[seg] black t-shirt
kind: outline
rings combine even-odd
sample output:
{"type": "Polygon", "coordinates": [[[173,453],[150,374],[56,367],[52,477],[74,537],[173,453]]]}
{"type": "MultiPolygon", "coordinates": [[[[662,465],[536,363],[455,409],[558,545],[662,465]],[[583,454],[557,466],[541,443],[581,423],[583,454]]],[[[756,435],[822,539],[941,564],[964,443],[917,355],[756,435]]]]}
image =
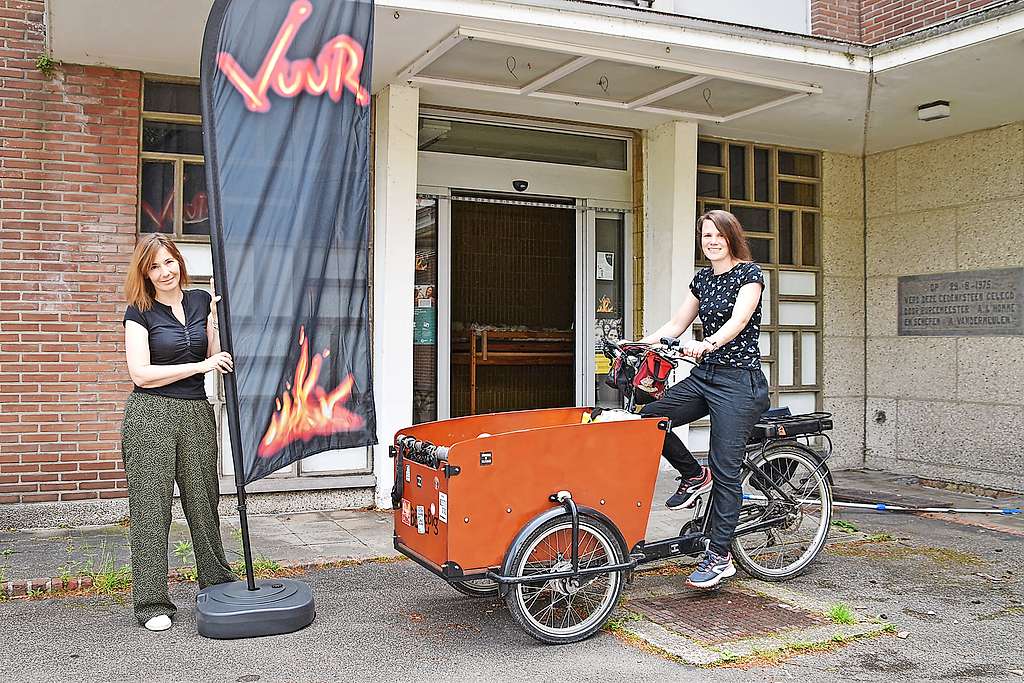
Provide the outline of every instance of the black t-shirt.
{"type": "MultiPolygon", "coordinates": [[[[759,283],[763,292],[764,281],[761,269],[755,262],[741,262],[725,273],[715,275],[712,268],[703,268],[695,276],[689,288],[699,302],[698,312],[702,323],[705,339],[715,334],[731,318],[740,287],[750,283],[759,283]]],[[[734,339],[704,357],[707,362],[727,366],[760,370],[760,353],[758,342],[761,320],[761,305],[760,299],[747,325],[734,339]]]]}
{"type": "MultiPolygon", "coordinates": [[[[149,331],[150,363],[154,365],[170,365],[200,362],[206,359],[208,346],[206,332],[207,319],[210,311],[211,295],[204,290],[183,290],[183,302],[186,324],[182,325],[170,307],[154,300],[152,307],[147,311],[143,312],[133,305],[128,306],[124,315],[124,324],[130,320],[140,324],[149,331]]],[[[186,399],[206,399],[203,374],[197,374],[164,386],[152,388],[135,387],[136,392],[186,399]]]]}

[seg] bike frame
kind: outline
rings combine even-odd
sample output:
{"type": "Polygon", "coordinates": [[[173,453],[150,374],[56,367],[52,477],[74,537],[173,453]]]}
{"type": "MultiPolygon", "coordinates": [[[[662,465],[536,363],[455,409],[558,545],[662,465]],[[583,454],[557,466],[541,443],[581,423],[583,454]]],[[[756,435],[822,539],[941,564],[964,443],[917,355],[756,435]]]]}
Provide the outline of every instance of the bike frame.
{"type": "MultiPolygon", "coordinates": [[[[592,574],[634,570],[636,566],[668,558],[682,556],[695,556],[704,550],[710,523],[711,500],[706,504],[702,514],[684,525],[677,536],[649,542],[641,541],[631,548],[628,562],[591,569],[580,570],[578,562],[579,510],[566,491],[550,496],[551,501],[560,503],[572,520],[572,570],[543,575],[543,577],[515,577],[492,571],[487,572],[481,576],[496,581],[504,587],[527,582],[533,583],[562,579],[573,579],[592,574]],[[699,525],[699,530],[685,531],[692,524],[699,525]]],[[[782,502],[796,504],[794,497],[778,485],[759,465],[758,460],[763,461],[773,446],[791,443],[819,462],[813,473],[823,468],[830,479],[825,461],[828,456],[821,458],[808,447],[804,447],[793,438],[780,439],[766,439],[759,444],[748,445],[743,464],[757,482],[755,486],[765,493],[770,489],[780,496],[782,502]],[[761,483],[767,483],[763,489],[761,483]]],[[[749,525],[738,525],[734,535],[739,536],[771,528],[785,520],[783,516],[762,516],[749,525]]],[[[635,408],[635,395],[632,391],[627,394],[627,408],[631,413],[635,408]]],[[[801,437],[823,436],[828,443],[828,454],[832,449],[831,439],[821,432],[801,435],[801,437]]],[[[621,353],[617,344],[612,343],[615,350],[621,353]]],[[[695,363],[679,356],[679,360],[695,363]]]]}

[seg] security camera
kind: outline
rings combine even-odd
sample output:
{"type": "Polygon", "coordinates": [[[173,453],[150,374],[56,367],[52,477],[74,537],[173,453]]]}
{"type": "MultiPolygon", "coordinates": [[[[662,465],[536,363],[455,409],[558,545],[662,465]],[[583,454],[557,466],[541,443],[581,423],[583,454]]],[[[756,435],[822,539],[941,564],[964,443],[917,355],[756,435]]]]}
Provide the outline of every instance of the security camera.
{"type": "Polygon", "coordinates": [[[528,181],[524,180],[513,180],[512,185],[514,189],[518,192],[524,192],[528,187],[528,181]]]}

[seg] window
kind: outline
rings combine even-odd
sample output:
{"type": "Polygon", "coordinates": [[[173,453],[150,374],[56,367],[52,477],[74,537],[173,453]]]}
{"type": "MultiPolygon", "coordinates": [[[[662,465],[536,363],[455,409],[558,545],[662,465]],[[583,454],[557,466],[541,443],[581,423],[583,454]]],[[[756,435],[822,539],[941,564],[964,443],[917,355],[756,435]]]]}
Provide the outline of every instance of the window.
{"type": "MultiPolygon", "coordinates": [[[[821,285],[820,154],[813,151],[785,149],[751,143],[702,138],[698,141],[698,215],[712,209],[730,210],[742,223],[753,255],[765,272],[766,286],[762,301],[762,330],[760,338],[762,368],[769,380],[773,406],[789,406],[794,413],[809,412],[821,408],[821,370],[820,355],[822,326],[821,285]]],[[[694,425],[690,449],[707,450],[707,422],[694,425]]],[[[696,267],[708,266],[697,242],[696,267]]],[[[694,334],[701,339],[699,320],[694,334]]]]}
{"type": "Polygon", "coordinates": [[[209,240],[210,229],[203,150],[199,86],[195,83],[146,81],[144,81],[140,153],[140,186],[138,228],[141,233],[161,232],[172,236],[175,240],[205,242],[209,240]]]}
{"type": "Polygon", "coordinates": [[[626,140],[547,130],[523,128],[449,119],[421,117],[419,121],[418,147],[420,151],[468,155],[622,170],[627,170],[628,146],[626,140]]]}

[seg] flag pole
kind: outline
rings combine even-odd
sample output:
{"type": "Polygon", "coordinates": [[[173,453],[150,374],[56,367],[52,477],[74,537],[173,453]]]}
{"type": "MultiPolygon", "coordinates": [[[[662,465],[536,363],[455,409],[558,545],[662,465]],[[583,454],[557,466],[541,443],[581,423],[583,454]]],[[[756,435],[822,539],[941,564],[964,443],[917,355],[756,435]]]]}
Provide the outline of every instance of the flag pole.
{"type": "MultiPolygon", "coordinates": [[[[228,426],[237,494],[237,507],[239,518],[242,546],[248,590],[252,591],[256,590],[248,525],[245,486],[243,481],[244,469],[237,385],[233,368],[232,372],[223,375],[228,426]]],[[[218,220],[218,229],[211,232],[211,246],[216,293],[222,298],[218,303],[219,333],[221,349],[234,357],[231,330],[231,320],[223,252],[218,220]]],[[[213,218],[215,201],[211,197],[209,203],[211,218],[213,218]]]]}
{"type": "MultiPolygon", "coordinates": [[[[246,507],[245,476],[237,385],[234,366],[231,372],[223,375],[228,426],[237,496],[237,506],[248,591],[256,591],[246,507]]],[[[219,192],[211,191],[206,194],[211,232],[211,252],[216,292],[221,298],[217,305],[218,309],[220,349],[234,356],[231,323],[229,292],[221,231],[222,219],[219,192]]],[[[213,118],[212,89],[204,80],[203,68],[201,68],[200,98],[204,132],[203,138],[206,180],[208,188],[216,188],[218,162],[213,131],[209,123],[213,118]]],[[[218,31],[231,0],[217,0],[212,8],[204,34],[201,62],[214,63],[217,40],[210,40],[211,26],[218,31]]]]}

